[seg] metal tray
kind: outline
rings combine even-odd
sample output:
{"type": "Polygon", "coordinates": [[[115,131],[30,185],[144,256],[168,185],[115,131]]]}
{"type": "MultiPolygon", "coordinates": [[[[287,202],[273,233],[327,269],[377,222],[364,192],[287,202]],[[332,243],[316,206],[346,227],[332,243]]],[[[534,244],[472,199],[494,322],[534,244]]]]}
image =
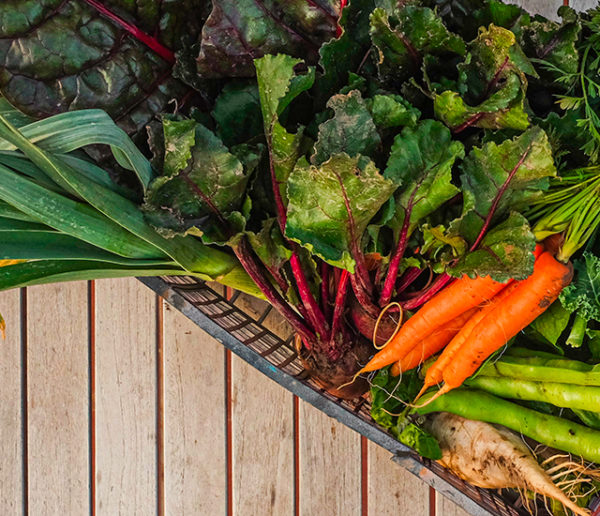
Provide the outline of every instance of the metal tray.
{"type": "MultiPolygon", "coordinates": [[[[528,514],[514,493],[508,492],[501,495],[496,492],[475,487],[457,477],[435,462],[422,458],[371,421],[370,414],[370,404],[362,398],[357,401],[350,402],[333,397],[308,378],[298,358],[293,345],[293,335],[289,335],[289,328],[282,320],[280,336],[266,328],[264,324],[272,309],[270,305],[235,291],[228,292],[227,298],[206,283],[190,277],[171,277],[167,278],[139,278],[142,282],[161,296],[175,308],[237,355],[292,393],[395,455],[392,459],[474,516],[519,516],[528,514]]],[[[549,514],[542,505],[537,513],[541,516],[549,514]]]]}

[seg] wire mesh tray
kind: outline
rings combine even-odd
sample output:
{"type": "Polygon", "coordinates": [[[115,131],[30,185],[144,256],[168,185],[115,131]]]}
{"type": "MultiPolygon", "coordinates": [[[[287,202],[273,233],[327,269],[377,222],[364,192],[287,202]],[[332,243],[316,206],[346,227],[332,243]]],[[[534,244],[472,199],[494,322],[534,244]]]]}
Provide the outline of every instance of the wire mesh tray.
{"type": "MultiPolygon", "coordinates": [[[[475,487],[457,477],[435,462],[422,458],[409,448],[400,443],[384,430],[375,425],[370,418],[370,403],[363,398],[351,402],[334,397],[322,389],[307,376],[296,353],[290,328],[281,317],[273,313],[270,305],[235,291],[229,293],[226,299],[219,291],[222,287],[211,288],[207,283],[188,277],[170,277],[166,278],[144,278],[140,280],[161,296],[170,304],[237,355],[297,396],[392,453],[395,461],[430,485],[474,516],[519,516],[528,514],[516,496],[511,497],[509,493],[503,494],[475,487]],[[273,331],[264,326],[267,316],[270,320],[277,319],[277,325],[269,324],[273,331]]],[[[537,514],[542,516],[549,514],[542,505],[537,514]]]]}

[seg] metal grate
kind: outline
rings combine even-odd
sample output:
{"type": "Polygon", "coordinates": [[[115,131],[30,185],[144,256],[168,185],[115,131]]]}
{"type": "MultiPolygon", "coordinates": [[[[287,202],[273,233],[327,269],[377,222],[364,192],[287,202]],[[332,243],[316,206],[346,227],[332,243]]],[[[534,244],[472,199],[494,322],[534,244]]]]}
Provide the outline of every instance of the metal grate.
{"type": "MultiPolygon", "coordinates": [[[[435,462],[422,458],[373,423],[370,417],[370,404],[364,397],[354,401],[341,400],[326,392],[307,376],[298,358],[290,328],[272,309],[270,305],[235,291],[227,298],[216,290],[223,289],[219,286],[212,288],[206,283],[190,277],[170,277],[166,278],[145,278],[141,280],[219,341],[268,376],[298,396],[386,449],[395,455],[394,460],[476,516],[490,515],[517,516],[527,514],[514,493],[508,492],[501,494],[474,486],[460,479],[435,462]],[[277,332],[266,327],[266,318],[277,321],[277,332]]],[[[536,513],[540,516],[549,515],[542,505],[536,513]]]]}

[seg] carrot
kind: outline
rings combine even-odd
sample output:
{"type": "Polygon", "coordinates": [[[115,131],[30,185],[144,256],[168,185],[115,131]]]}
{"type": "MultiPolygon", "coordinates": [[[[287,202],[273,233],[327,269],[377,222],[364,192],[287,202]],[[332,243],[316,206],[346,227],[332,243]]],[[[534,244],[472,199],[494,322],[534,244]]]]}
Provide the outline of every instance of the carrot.
{"type": "Polygon", "coordinates": [[[462,385],[465,380],[472,375],[491,354],[506,344],[510,338],[527,326],[547,309],[558,297],[563,288],[572,281],[573,271],[571,264],[564,264],[558,261],[549,253],[545,251],[535,263],[533,274],[521,282],[500,302],[493,304],[494,308],[488,312],[473,329],[451,362],[443,370],[444,385],[436,395],[440,395],[462,385]]]}
{"type": "Polygon", "coordinates": [[[374,356],[360,372],[368,372],[377,370],[399,360],[438,328],[459,316],[468,310],[490,299],[508,285],[494,281],[489,276],[472,279],[467,276],[464,276],[452,283],[429,301],[412,317],[405,323],[389,344],[374,356]]]}
{"type": "Polygon", "coordinates": [[[478,308],[472,308],[454,319],[443,325],[427,337],[407,354],[397,362],[393,364],[390,371],[393,376],[397,376],[401,373],[412,369],[418,366],[426,359],[443,349],[461,329],[465,324],[478,310],[478,308]]]}
{"type": "Polygon", "coordinates": [[[442,382],[443,378],[443,372],[447,366],[451,363],[455,356],[464,344],[473,330],[482,319],[511,293],[518,286],[518,282],[513,282],[499,294],[491,299],[489,303],[477,310],[445,348],[443,352],[433,365],[427,370],[423,389],[417,398],[429,388],[442,382]]]}

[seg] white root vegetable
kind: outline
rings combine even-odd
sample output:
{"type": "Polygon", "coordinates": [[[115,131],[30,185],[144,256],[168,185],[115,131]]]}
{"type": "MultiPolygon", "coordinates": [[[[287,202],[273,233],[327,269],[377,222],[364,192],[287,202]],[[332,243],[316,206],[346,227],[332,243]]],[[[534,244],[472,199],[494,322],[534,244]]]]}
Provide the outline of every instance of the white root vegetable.
{"type": "Polygon", "coordinates": [[[518,435],[504,428],[495,426],[482,422],[469,420],[446,412],[431,414],[425,426],[438,440],[443,454],[440,463],[461,478],[476,486],[492,489],[512,488],[532,491],[546,497],[553,498],[578,515],[590,515],[587,509],[580,507],[552,482],[551,478],[538,463],[533,455],[518,435]]]}

